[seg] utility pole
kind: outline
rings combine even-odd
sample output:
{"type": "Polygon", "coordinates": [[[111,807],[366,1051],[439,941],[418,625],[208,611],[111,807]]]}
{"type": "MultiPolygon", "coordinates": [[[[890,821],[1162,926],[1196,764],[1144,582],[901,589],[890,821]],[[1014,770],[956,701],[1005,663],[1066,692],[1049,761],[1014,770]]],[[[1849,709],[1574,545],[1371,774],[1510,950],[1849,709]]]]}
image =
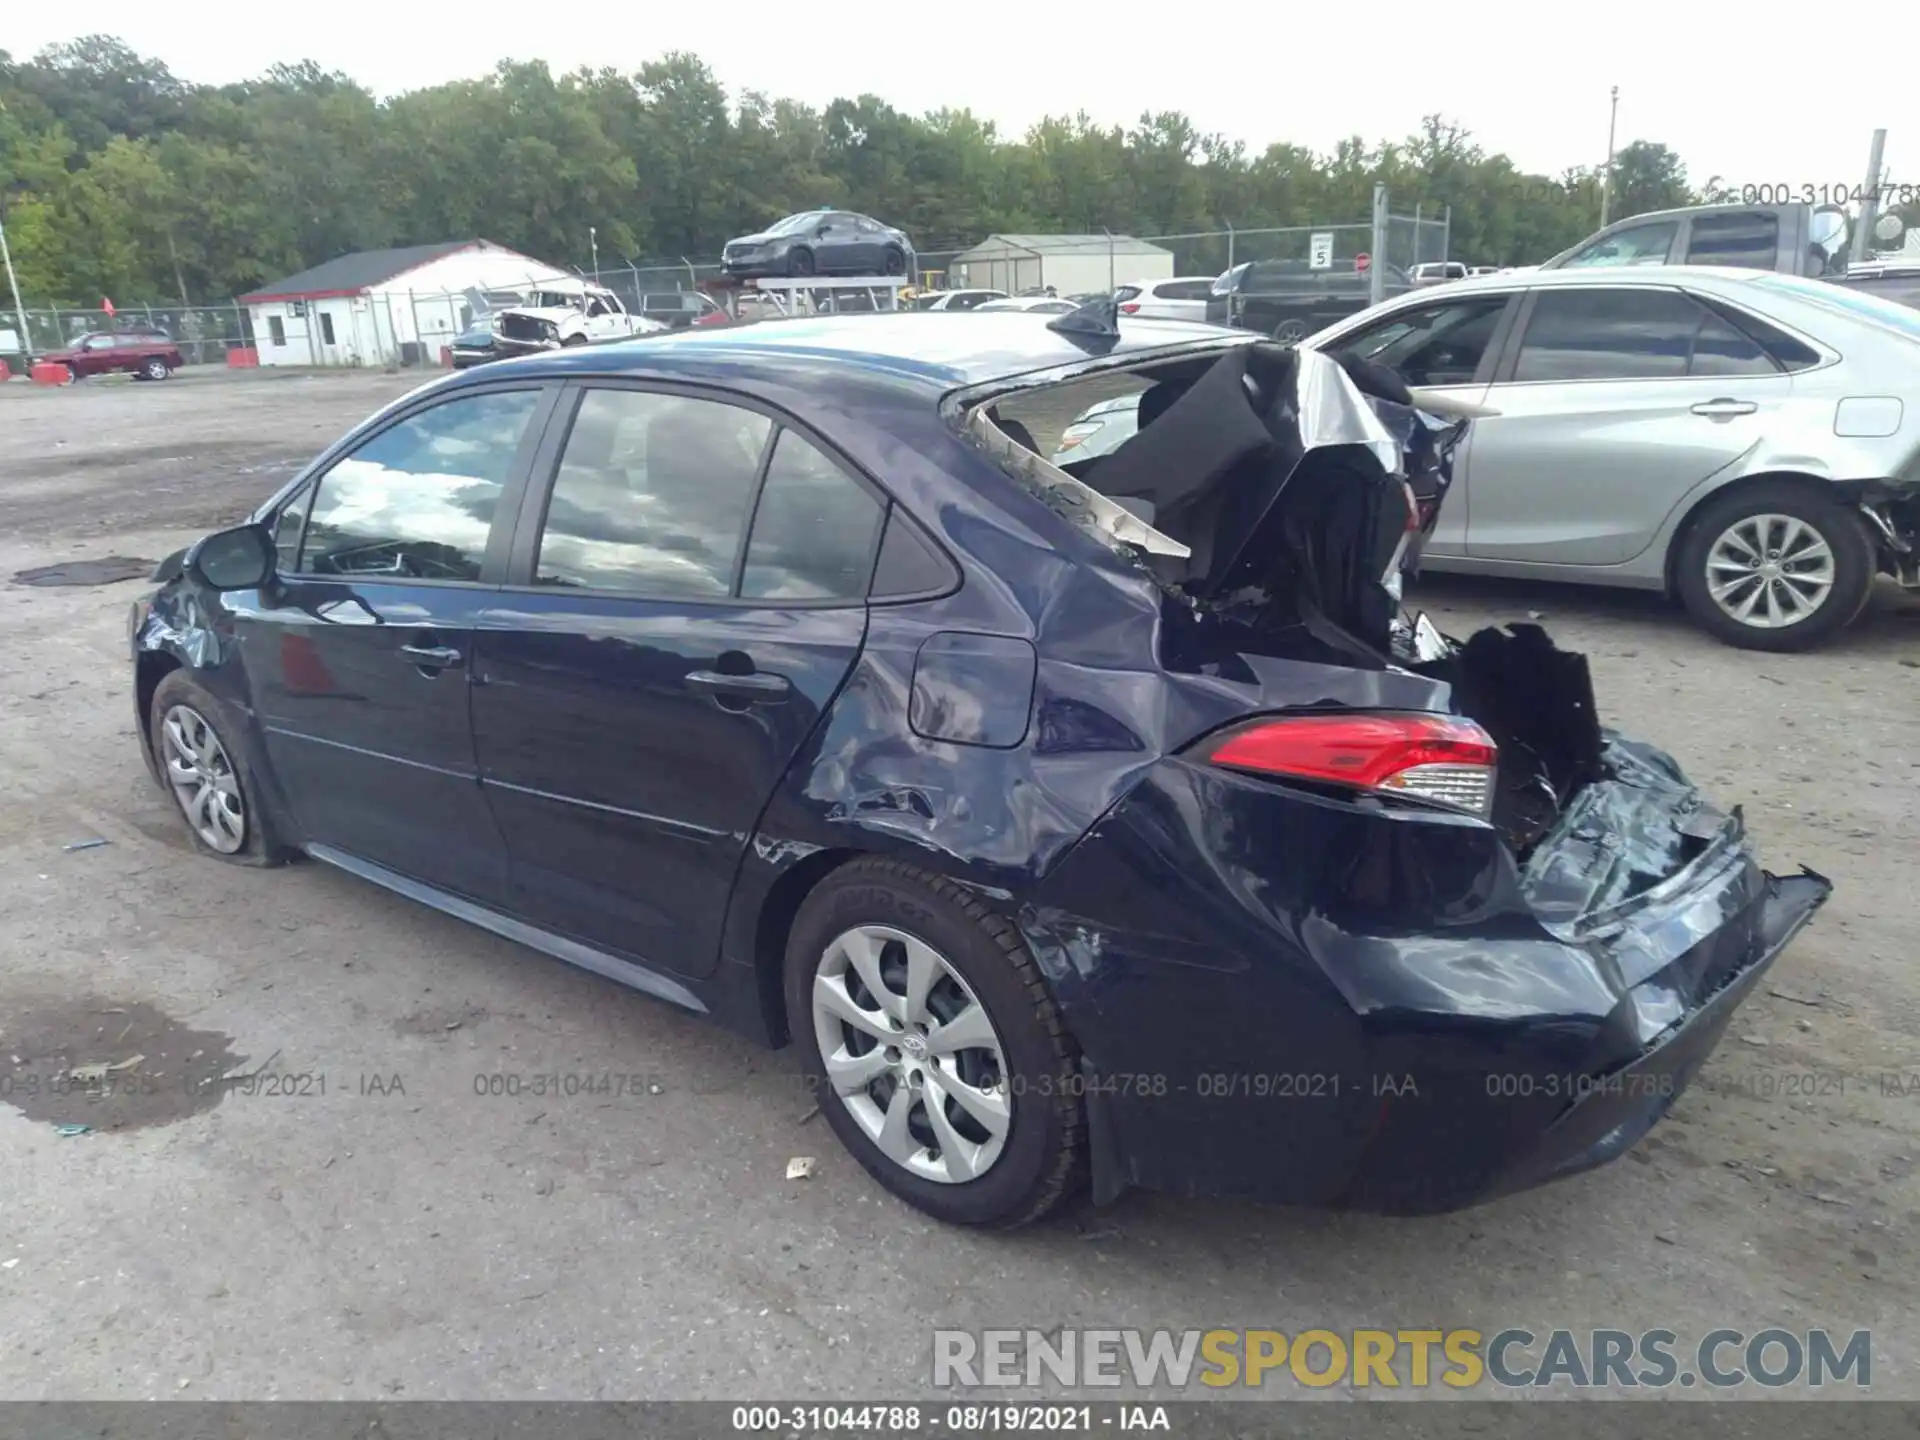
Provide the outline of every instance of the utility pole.
{"type": "Polygon", "coordinates": [[[10,250],[6,240],[4,223],[0,221],[0,260],[3,260],[10,288],[16,319],[19,326],[19,342],[23,359],[31,369],[33,347],[10,250]]]}
{"type": "Polygon", "coordinates": [[[1859,264],[1866,261],[1878,210],[1877,198],[1881,183],[1886,129],[1875,129],[1872,137],[1865,192],[1851,238],[1848,264],[1859,264]]]}
{"type": "Polygon", "coordinates": [[[1615,84],[1610,91],[1611,103],[1606,160],[1601,179],[1601,203],[1599,224],[1602,229],[1608,224],[1610,205],[1610,184],[1614,161],[1619,87],[1615,84]]]}
{"type": "Polygon", "coordinates": [[[594,283],[599,284],[599,272],[597,248],[597,227],[589,226],[590,245],[594,283]]]}

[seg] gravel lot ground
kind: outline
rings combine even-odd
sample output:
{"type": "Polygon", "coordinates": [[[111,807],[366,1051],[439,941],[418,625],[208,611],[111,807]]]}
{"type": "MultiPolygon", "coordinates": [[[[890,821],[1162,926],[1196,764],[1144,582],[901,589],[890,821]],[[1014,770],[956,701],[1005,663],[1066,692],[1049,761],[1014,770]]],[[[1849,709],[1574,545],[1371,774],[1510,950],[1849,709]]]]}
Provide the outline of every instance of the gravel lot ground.
{"type": "Polygon", "coordinates": [[[109,553],[155,558],[247,509],[325,442],[417,377],[187,374],[164,385],[0,386],[0,1064],[49,1037],[144,1044],[194,1063],[326,1076],[326,1090],[129,1108],[90,1134],[64,1139],[50,1122],[90,1116],[0,1092],[0,1378],[3,1398],[584,1398],[902,1395],[926,1391],[935,1325],[1585,1328],[1872,1327],[1875,1395],[1920,1397],[1920,995],[1913,899],[1920,835],[1920,606],[1891,591],[1838,647],[1807,657],[1763,657],[1717,646],[1651,598],[1507,585],[1429,581],[1420,598],[1451,633],[1540,611],[1559,642],[1592,656],[1606,720],[1667,746],[1722,799],[1742,803],[1773,867],[1812,866],[1836,879],[1836,898],[1783,959],[1672,1119],[1623,1162],[1572,1182],[1456,1216],[1410,1222],[1136,1196],[1006,1238],[940,1229],[882,1195],[812,1117],[789,1059],[316,864],[255,873],[195,859],[136,755],[125,648],[125,609],[143,583],[42,590],[6,583],[20,568],[109,553]],[[484,1098],[475,1077],[556,1070],[653,1076],[635,1098],[484,1098]],[[786,1181],[789,1156],[818,1156],[813,1179],[786,1181]]]}

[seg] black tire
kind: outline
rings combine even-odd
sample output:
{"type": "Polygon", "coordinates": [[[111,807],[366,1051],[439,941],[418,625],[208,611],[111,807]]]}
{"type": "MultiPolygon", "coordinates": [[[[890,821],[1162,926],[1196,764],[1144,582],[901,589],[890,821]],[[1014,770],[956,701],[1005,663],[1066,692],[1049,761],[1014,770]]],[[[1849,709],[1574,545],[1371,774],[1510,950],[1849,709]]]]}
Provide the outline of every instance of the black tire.
{"type": "Polygon", "coordinates": [[[1016,927],[971,893],[951,881],[899,861],[863,857],[835,871],[806,898],[792,927],[785,960],[785,988],[790,1029],[823,1114],[841,1142],[880,1184],[913,1206],[945,1222],[1006,1230],[1038,1220],[1083,1186],[1085,1147],[1085,1116],[1077,1098],[1078,1054],[1039,970],[1016,927]],[[858,925],[885,925],[929,943],[966,982],[1002,1040],[1008,1068],[1003,1087],[1011,1099],[1011,1118],[1003,1150],[983,1175],[958,1184],[922,1179],[891,1159],[865,1134],[828,1081],[813,1022],[811,996],[817,972],[835,938],[858,925]]]}
{"type": "Polygon", "coordinates": [[[1818,646],[1847,625],[1866,607],[1876,568],[1874,544],[1862,518],[1846,506],[1819,494],[1813,487],[1789,481],[1765,481],[1708,501],[1689,523],[1677,559],[1675,588],[1694,622],[1723,642],[1741,648],[1773,652],[1803,651],[1818,646]],[[1720,537],[1741,521],[1765,515],[1789,516],[1815,530],[1833,555],[1833,583],[1818,605],[1801,620],[1771,629],[1745,623],[1723,609],[1708,590],[1709,555],[1720,537]]]}
{"type": "Polygon", "coordinates": [[[789,277],[800,277],[813,275],[815,271],[815,258],[811,250],[804,247],[796,247],[789,252],[787,263],[787,273],[789,277]]]}
{"type": "Polygon", "coordinates": [[[886,250],[883,262],[885,275],[897,276],[905,273],[906,266],[904,252],[898,247],[891,246],[886,250]]]}
{"type": "Polygon", "coordinates": [[[562,348],[574,348],[586,345],[589,340],[583,335],[576,334],[567,337],[562,342],[562,348]]]}
{"type": "Polygon", "coordinates": [[[279,839],[270,816],[258,800],[262,790],[242,729],[235,723],[228,708],[194,680],[188,671],[177,669],[164,676],[155,689],[148,716],[148,738],[164,792],[181,817],[192,847],[202,854],[229,863],[259,868],[283,864],[290,853],[279,839]],[[205,720],[231,764],[231,772],[239,790],[244,826],[244,839],[238,851],[225,852],[208,843],[188,819],[178,793],[167,779],[167,748],[163,728],[167,716],[178,707],[184,707],[205,720]]]}
{"type": "Polygon", "coordinates": [[[1308,332],[1305,322],[1298,320],[1283,320],[1277,324],[1271,335],[1276,342],[1284,344],[1294,344],[1305,337],[1308,332]]]}
{"type": "Polygon", "coordinates": [[[170,377],[172,369],[164,359],[154,356],[143,363],[139,372],[142,379],[150,381],[163,381],[170,377]]]}

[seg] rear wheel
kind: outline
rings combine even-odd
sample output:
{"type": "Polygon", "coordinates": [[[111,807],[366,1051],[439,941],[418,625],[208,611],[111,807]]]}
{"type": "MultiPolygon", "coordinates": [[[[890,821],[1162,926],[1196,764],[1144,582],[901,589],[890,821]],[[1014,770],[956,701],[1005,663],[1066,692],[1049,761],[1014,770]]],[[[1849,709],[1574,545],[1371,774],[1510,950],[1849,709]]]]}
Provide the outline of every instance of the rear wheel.
{"type": "Polygon", "coordinates": [[[881,1184],[917,1208],[948,1222],[1005,1228],[1039,1219],[1076,1188],[1084,1149],[1082,1117],[1075,1092],[1078,1059],[1049,992],[1017,929],[971,893],[940,877],[896,861],[863,858],[834,873],[808,897],[795,921],[786,956],[786,993],[793,1036],[826,1118],[842,1143],[881,1184]]]}
{"type": "Polygon", "coordinates": [[[1273,332],[1273,340],[1285,344],[1293,344],[1306,337],[1307,328],[1304,322],[1297,320],[1286,320],[1277,325],[1273,332]]]}
{"type": "Polygon", "coordinates": [[[1678,591],[1694,621],[1723,641],[1744,648],[1779,652],[1805,650],[1830,638],[1865,608],[1875,569],[1873,543],[1858,514],[1797,484],[1769,481],[1709,503],[1690,526],[1678,560],[1678,591]]]}
{"type": "Polygon", "coordinates": [[[563,348],[572,348],[586,345],[588,341],[586,336],[579,334],[567,336],[562,342],[563,348]]]}
{"type": "Polygon", "coordinates": [[[142,378],[151,381],[167,380],[172,372],[167,361],[159,357],[151,357],[143,363],[139,372],[142,378]]]}

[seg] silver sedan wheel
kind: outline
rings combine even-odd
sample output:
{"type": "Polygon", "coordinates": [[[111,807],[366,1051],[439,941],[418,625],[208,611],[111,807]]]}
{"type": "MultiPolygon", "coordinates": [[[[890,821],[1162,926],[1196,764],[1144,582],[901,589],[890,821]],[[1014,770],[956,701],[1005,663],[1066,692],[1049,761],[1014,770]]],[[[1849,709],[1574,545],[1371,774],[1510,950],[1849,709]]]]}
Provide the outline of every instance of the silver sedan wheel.
{"type": "Polygon", "coordinates": [[[190,827],[205,844],[223,855],[240,852],[246,840],[246,818],[238,779],[233,764],[212,727],[199,713],[184,704],[170,707],[162,722],[163,765],[174,794],[190,827]]]}
{"type": "Polygon", "coordinates": [[[1737,623],[1761,629],[1785,628],[1808,619],[1825,603],[1836,582],[1836,561],[1832,549],[1818,530],[1799,518],[1781,514],[1762,514],[1739,519],[1720,535],[1709,550],[1706,562],[1708,592],[1716,604],[1737,623]]]}
{"type": "Polygon", "coordinates": [[[957,971],[936,949],[914,935],[882,925],[860,925],[828,944],[811,988],[814,1031],[831,1089],[862,1130],[889,1159],[918,1178],[944,1183],[962,1183],[982,1177],[1000,1157],[1011,1126],[1012,1098],[1003,1044],[986,1011],[957,971]]]}

